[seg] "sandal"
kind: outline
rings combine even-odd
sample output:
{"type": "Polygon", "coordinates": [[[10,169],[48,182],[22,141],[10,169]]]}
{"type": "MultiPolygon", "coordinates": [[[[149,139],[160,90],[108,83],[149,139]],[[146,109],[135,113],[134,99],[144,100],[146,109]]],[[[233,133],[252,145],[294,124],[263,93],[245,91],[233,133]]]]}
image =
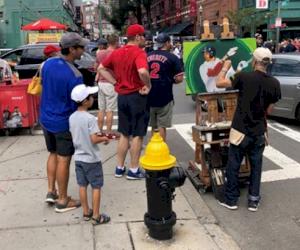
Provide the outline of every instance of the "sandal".
{"type": "Polygon", "coordinates": [[[83,219],[84,221],[88,221],[92,218],[93,212],[93,210],[91,209],[89,209],[88,214],[83,214],[83,219]]]}
{"type": "Polygon", "coordinates": [[[92,218],[92,224],[95,225],[105,224],[109,222],[110,221],[110,217],[107,215],[103,213],[101,214],[100,214],[98,218],[92,218]]]}
{"type": "Polygon", "coordinates": [[[77,208],[81,206],[81,204],[79,200],[75,200],[70,197],[69,196],[64,204],[62,204],[56,203],[55,212],[60,213],[66,212],[77,208]]]}

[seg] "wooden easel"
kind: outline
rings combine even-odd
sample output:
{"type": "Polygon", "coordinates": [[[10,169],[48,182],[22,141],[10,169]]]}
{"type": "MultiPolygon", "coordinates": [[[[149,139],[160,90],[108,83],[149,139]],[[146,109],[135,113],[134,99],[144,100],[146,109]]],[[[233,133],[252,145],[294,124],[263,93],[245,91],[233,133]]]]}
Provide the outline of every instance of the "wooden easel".
{"type": "Polygon", "coordinates": [[[224,17],[226,18],[223,18],[223,25],[222,23],[223,28],[223,32],[221,34],[221,39],[234,39],[235,37],[234,38],[234,33],[232,32],[230,32],[229,22],[228,18],[224,17]]]}
{"type": "MultiPolygon", "coordinates": [[[[223,22],[221,26],[223,27],[223,31],[221,34],[220,40],[221,39],[233,39],[235,38],[234,33],[230,31],[229,19],[225,17],[224,19],[223,17],[223,22]]],[[[204,31],[201,35],[201,40],[213,40],[215,39],[215,35],[210,31],[210,25],[208,20],[204,20],[203,25],[203,29],[204,31]]]]}
{"type": "Polygon", "coordinates": [[[203,23],[204,31],[201,35],[201,40],[211,40],[215,39],[214,34],[210,32],[210,27],[208,19],[207,21],[206,19],[203,23]]]}
{"type": "MultiPolygon", "coordinates": [[[[196,105],[195,124],[192,128],[193,141],[195,142],[195,151],[194,160],[189,162],[187,173],[194,185],[199,191],[203,192],[212,187],[216,197],[221,195],[223,185],[226,161],[224,165],[224,156],[223,151],[229,144],[229,135],[231,127],[231,122],[233,118],[237,104],[238,92],[236,91],[223,91],[225,92],[203,93],[199,93],[196,98],[196,105]],[[221,172],[222,178],[215,178],[221,176],[213,175],[214,171],[221,172]],[[206,105],[206,109],[204,112],[203,107],[204,102],[206,105]],[[222,182],[220,185],[216,185],[216,179],[218,183],[222,182]],[[209,152],[210,156],[208,161],[207,156],[209,152]],[[220,109],[220,102],[222,106],[220,109]]],[[[239,179],[241,182],[247,180],[250,175],[250,165],[246,156],[240,168],[239,179]]],[[[220,39],[235,39],[234,33],[230,31],[229,21],[228,18],[224,18],[222,23],[223,31],[220,39]]],[[[201,36],[201,41],[214,40],[214,34],[210,32],[209,21],[205,20],[203,23],[204,28],[204,32],[201,36]]]]}

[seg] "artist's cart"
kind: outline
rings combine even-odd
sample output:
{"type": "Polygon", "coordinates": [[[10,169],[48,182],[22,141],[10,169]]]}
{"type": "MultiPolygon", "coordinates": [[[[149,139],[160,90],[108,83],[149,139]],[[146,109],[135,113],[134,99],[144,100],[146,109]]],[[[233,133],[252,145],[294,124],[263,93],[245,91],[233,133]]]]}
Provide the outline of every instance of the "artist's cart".
{"type": "MultiPolygon", "coordinates": [[[[229,140],[229,135],[231,124],[237,103],[238,91],[224,91],[226,92],[203,93],[196,96],[196,124],[192,128],[192,133],[195,144],[195,159],[189,163],[188,174],[193,183],[199,191],[205,192],[207,189],[212,188],[217,199],[221,195],[222,195],[220,191],[222,190],[225,178],[226,165],[228,156],[229,140]]],[[[248,161],[246,158],[242,164],[240,169],[239,178],[241,182],[246,181],[250,174],[250,166],[248,161]]]]}

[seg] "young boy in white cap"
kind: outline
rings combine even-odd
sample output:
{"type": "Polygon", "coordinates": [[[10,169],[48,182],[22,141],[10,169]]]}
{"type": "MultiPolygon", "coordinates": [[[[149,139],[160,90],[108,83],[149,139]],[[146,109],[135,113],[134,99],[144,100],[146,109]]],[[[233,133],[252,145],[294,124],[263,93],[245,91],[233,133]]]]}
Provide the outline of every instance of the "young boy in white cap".
{"type": "Polygon", "coordinates": [[[71,93],[71,99],[77,103],[78,105],[77,111],[72,114],[69,119],[70,130],[75,150],[75,155],[74,153],[76,177],[79,188],[80,198],[83,210],[83,216],[84,220],[89,221],[91,218],[94,225],[106,223],[110,221],[110,217],[107,215],[99,212],[100,208],[101,190],[103,183],[103,172],[99,149],[97,145],[99,143],[104,143],[105,145],[109,143],[109,139],[104,136],[99,136],[99,129],[96,118],[86,111],[92,106],[94,101],[93,94],[98,93],[98,87],[89,87],[83,84],[81,84],[74,87],[71,93]],[[87,187],[89,183],[92,188],[92,205],[93,209],[89,209],[87,194],[87,187]]]}

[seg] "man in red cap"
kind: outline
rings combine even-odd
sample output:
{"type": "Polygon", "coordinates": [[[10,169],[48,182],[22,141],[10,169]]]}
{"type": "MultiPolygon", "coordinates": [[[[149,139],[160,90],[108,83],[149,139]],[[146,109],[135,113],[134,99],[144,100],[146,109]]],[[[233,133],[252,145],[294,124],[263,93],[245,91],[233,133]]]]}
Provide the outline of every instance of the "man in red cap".
{"type": "Polygon", "coordinates": [[[48,58],[57,56],[58,54],[59,51],[60,53],[60,48],[53,45],[47,45],[44,49],[43,51],[45,56],[48,58]]]}
{"type": "Polygon", "coordinates": [[[115,172],[115,177],[122,177],[126,170],[124,164],[129,147],[130,137],[132,137],[130,149],[131,163],[126,178],[131,180],[145,178],[139,167],[139,160],[143,138],[146,135],[149,118],[149,109],[147,105],[147,96],[151,87],[147,61],[147,56],[145,52],[142,48],[145,46],[144,27],[135,23],[127,28],[127,33],[128,43],[123,47],[113,51],[111,55],[100,64],[99,68],[99,72],[106,80],[115,85],[115,89],[118,94],[118,130],[121,135],[118,145],[117,154],[117,166],[115,172]],[[110,73],[109,69],[114,72],[114,76],[110,73]]]}

